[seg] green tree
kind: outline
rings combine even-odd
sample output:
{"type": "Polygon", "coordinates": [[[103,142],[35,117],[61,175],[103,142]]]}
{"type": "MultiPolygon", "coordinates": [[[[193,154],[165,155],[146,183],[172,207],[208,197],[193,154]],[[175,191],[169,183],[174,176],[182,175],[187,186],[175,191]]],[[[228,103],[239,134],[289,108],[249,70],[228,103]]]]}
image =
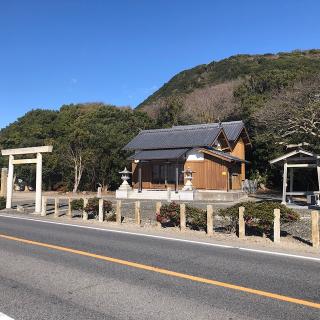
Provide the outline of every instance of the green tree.
{"type": "MultiPolygon", "coordinates": [[[[62,106],[60,111],[34,110],[28,113],[13,124],[0,131],[0,148],[7,148],[37,146],[49,144],[54,146],[53,153],[44,155],[43,173],[44,187],[48,189],[62,189],[76,191],[80,189],[93,190],[100,184],[107,188],[116,189],[120,182],[118,171],[129,165],[127,158],[130,154],[122,149],[140,130],[153,127],[154,123],[144,112],[97,103],[66,105],[62,106]]],[[[35,168],[31,166],[17,167],[16,175],[33,186],[35,178],[35,168]]],[[[2,166],[7,166],[7,159],[0,157],[2,166]]]]}
{"type": "MultiPolygon", "coordinates": [[[[159,111],[158,118],[157,116],[156,122],[158,127],[169,127],[175,125],[187,124],[188,122],[187,116],[185,112],[184,111],[184,107],[182,99],[176,96],[172,96],[174,97],[168,98],[166,99],[164,105],[159,111]]],[[[192,119],[189,119],[189,123],[190,121],[192,119]]]]}

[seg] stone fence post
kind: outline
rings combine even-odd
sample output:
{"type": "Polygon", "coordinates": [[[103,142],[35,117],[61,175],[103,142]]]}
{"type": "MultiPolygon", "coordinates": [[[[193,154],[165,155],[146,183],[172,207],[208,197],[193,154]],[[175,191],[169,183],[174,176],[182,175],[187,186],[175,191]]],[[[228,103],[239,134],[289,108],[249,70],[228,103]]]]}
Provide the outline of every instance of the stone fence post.
{"type": "Polygon", "coordinates": [[[315,248],[319,248],[319,212],[314,210],[314,211],[311,212],[312,231],[312,246],[315,248]]]}
{"type": "Polygon", "coordinates": [[[186,208],[185,204],[180,204],[180,229],[183,233],[184,232],[186,231],[186,208]]]}
{"type": "Polygon", "coordinates": [[[160,213],[161,207],[162,206],[161,202],[156,202],[156,213],[160,213]]]}
{"type": "Polygon", "coordinates": [[[0,196],[6,197],[7,193],[7,185],[8,173],[8,169],[6,168],[2,168],[1,171],[1,187],[0,196]]]}
{"type": "Polygon", "coordinates": [[[117,200],[116,209],[116,222],[117,224],[121,224],[122,220],[121,222],[121,209],[122,205],[121,200],[117,200]]]}
{"type": "Polygon", "coordinates": [[[97,197],[100,198],[102,197],[102,188],[100,185],[97,190],[97,197]]]}
{"type": "Polygon", "coordinates": [[[72,218],[72,200],[69,196],[68,201],[68,207],[67,216],[71,218],[72,218]]]}
{"type": "Polygon", "coordinates": [[[239,207],[239,238],[242,239],[245,237],[245,225],[244,214],[245,208],[243,207],[239,207]]]}
{"type": "Polygon", "coordinates": [[[46,216],[47,204],[47,198],[48,197],[44,196],[42,198],[42,205],[41,216],[46,216]]]}
{"type": "MultiPolygon", "coordinates": [[[[156,202],[156,213],[160,213],[162,204],[161,202],[156,202]]],[[[161,223],[157,221],[157,225],[158,227],[161,226],[161,223]]]]}
{"type": "Polygon", "coordinates": [[[86,205],[87,207],[88,202],[88,198],[83,198],[83,220],[88,220],[88,214],[85,210],[86,205]]]}
{"type": "Polygon", "coordinates": [[[208,236],[212,236],[213,234],[213,209],[212,205],[207,205],[207,234],[208,236]]]}
{"type": "Polygon", "coordinates": [[[141,205],[140,201],[136,201],[135,204],[135,223],[138,225],[142,224],[141,223],[141,205]]]}
{"type": "Polygon", "coordinates": [[[101,197],[99,200],[99,222],[103,222],[104,220],[104,210],[103,205],[104,201],[101,197]]]}
{"type": "Polygon", "coordinates": [[[280,232],[281,234],[280,225],[280,209],[274,209],[274,232],[273,241],[276,243],[280,243],[280,232]]]}
{"type": "Polygon", "coordinates": [[[59,217],[59,199],[60,198],[56,197],[53,199],[55,200],[54,207],[54,216],[55,218],[59,217]]]}

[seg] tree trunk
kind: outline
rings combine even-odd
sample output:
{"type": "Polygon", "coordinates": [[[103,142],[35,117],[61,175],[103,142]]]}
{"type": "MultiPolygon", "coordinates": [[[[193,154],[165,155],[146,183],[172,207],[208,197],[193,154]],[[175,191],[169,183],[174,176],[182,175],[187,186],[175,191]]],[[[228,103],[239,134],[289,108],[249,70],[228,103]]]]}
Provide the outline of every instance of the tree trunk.
{"type": "Polygon", "coordinates": [[[74,182],[73,193],[76,193],[78,190],[79,185],[81,180],[84,168],[83,169],[82,160],[81,154],[79,157],[80,158],[74,157],[74,182]]]}

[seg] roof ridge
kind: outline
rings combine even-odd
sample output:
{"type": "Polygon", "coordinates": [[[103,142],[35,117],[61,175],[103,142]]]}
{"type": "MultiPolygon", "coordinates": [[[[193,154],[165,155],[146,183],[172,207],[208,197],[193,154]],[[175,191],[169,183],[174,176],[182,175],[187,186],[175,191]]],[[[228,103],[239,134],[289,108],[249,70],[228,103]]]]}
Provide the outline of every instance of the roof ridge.
{"type": "Polygon", "coordinates": [[[232,121],[227,121],[221,123],[223,124],[229,124],[240,123],[244,123],[243,120],[236,120],[232,121]]]}
{"type": "Polygon", "coordinates": [[[241,120],[237,120],[233,121],[229,121],[218,123],[220,122],[204,123],[200,124],[184,125],[173,126],[169,128],[163,128],[153,129],[141,130],[139,134],[151,133],[168,132],[180,131],[189,130],[194,130],[214,128],[225,126],[225,125],[240,124],[240,123],[244,125],[243,121],[241,120]]]}
{"type": "Polygon", "coordinates": [[[174,126],[171,128],[194,127],[198,127],[207,126],[205,127],[212,126],[219,126],[221,124],[233,124],[240,123],[244,124],[243,120],[236,120],[232,121],[216,122],[204,123],[188,125],[182,125],[174,126]]]}
{"type": "Polygon", "coordinates": [[[218,124],[214,125],[216,126],[204,126],[200,127],[195,125],[185,126],[177,126],[169,128],[151,129],[146,130],[142,130],[139,134],[144,133],[153,133],[164,132],[177,131],[192,130],[203,129],[208,129],[208,127],[218,127],[218,124]]]}
{"type": "Polygon", "coordinates": [[[205,126],[217,126],[221,123],[217,122],[213,122],[215,123],[202,123],[198,124],[184,125],[173,126],[172,128],[176,128],[189,127],[198,127],[202,126],[200,127],[205,126]]]}

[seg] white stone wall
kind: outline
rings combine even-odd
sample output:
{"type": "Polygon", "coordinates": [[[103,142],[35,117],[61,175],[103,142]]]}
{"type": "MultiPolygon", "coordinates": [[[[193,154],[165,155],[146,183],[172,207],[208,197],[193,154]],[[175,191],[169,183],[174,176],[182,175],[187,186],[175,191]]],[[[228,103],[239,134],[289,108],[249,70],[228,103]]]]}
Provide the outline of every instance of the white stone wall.
{"type": "Polygon", "coordinates": [[[197,149],[193,149],[191,150],[186,154],[187,158],[187,161],[203,161],[204,159],[204,154],[202,152],[198,152],[197,149]]]}

